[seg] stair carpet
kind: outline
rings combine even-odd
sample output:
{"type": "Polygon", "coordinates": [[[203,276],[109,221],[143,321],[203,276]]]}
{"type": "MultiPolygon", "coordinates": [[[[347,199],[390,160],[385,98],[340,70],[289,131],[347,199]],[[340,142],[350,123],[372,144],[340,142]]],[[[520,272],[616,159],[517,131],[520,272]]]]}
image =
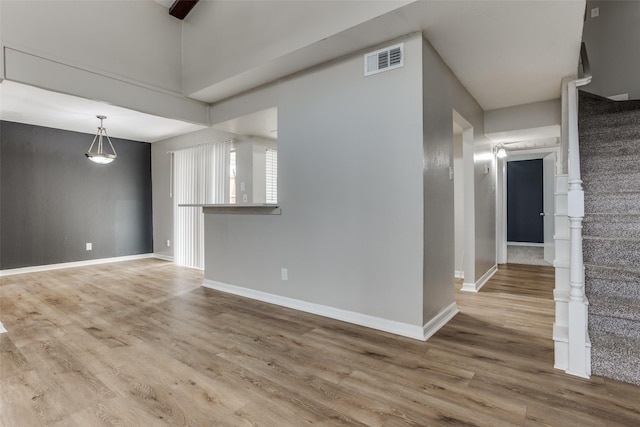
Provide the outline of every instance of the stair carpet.
{"type": "Polygon", "coordinates": [[[614,101],[581,91],[579,101],[579,122],[581,169],[585,198],[585,216],[583,224],[583,255],[585,266],[585,289],[589,302],[589,334],[592,345],[592,374],[640,385],[640,101],[614,101]]]}

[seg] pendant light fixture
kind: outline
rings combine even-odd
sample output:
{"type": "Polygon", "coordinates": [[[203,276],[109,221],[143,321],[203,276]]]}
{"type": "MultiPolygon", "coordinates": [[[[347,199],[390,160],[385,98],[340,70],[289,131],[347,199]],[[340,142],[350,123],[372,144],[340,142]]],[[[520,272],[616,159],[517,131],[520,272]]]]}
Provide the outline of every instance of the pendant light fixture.
{"type": "Polygon", "coordinates": [[[99,164],[107,164],[116,159],[117,155],[112,143],[106,132],[106,128],[103,127],[103,120],[107,118],[106,116],[100,115],[95,116],[100,120],[100,126],[98,127],[98,131],[88,151],[85,155],[89,160],[99,164]],[[103,133],[111,149],[112,153],[104,152],[103,149],[103,133]],[[96,151],[92,151],[92,150],[97,141],[96,151]]]}

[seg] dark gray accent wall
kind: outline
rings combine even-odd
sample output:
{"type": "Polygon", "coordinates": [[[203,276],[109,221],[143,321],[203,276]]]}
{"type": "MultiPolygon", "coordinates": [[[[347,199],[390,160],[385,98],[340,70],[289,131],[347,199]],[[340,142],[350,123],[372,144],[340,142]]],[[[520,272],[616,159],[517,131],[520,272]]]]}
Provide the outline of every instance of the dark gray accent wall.
{"type": "Polygon", "coordinates": [[[89,161],[84,155],[93,139],[93,135],[17,123],[0,121],[0,269],[7,269],[148,253],[152,252],[151,144],[111,138],[119,157],[110,165],[98,165],[89,161]],[[93,243],[93,251],[86,251],[87,242],[93,243]]]}

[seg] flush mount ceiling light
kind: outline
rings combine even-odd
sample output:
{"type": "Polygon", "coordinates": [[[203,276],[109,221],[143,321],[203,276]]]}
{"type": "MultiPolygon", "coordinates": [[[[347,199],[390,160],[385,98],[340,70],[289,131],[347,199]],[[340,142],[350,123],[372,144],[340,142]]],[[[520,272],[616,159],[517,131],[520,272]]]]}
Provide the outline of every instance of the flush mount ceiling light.
{"type": "Polygon", "coordinates": [[[496,148],[497,148],[496,157],[499,158],[505,158],[507,155],[506,149],[505,149],[503,144],[499,144],[496,148]]]}
{"type": "Polygon", "coordinates": [[[117,158],[117,154],[110,139],[107,134],[106,130],[103,126],[103,120],[107,118],[106,116],[100,115],[95,116],[100,120],[100,125],[91,145],[88,152],[84,155],[90,160],[99,164],[108,164],[117,158]],[[103,152],[103,133],[109,145],[112,153],[103,152]],[[92,150],[97,141],[96,151],[92,151],[92,150]]]}

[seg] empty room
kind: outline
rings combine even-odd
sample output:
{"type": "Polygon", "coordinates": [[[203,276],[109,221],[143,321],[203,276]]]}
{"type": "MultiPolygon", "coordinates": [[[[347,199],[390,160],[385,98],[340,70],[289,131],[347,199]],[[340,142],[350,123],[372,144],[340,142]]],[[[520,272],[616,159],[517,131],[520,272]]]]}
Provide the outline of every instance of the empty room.
{"type": "Polygon", "coordinates": [[[305,425],[418,426],[640,426],[640,203],[636,153],[640,147],[640,60],[636,57],[640,2],[571,1],[81,0],[0,0],[0,425],[10,427],[65,426],[301,426],[305,425]],[[514,174],[516,166],[535,163],[535,173],[514,174]]]}

